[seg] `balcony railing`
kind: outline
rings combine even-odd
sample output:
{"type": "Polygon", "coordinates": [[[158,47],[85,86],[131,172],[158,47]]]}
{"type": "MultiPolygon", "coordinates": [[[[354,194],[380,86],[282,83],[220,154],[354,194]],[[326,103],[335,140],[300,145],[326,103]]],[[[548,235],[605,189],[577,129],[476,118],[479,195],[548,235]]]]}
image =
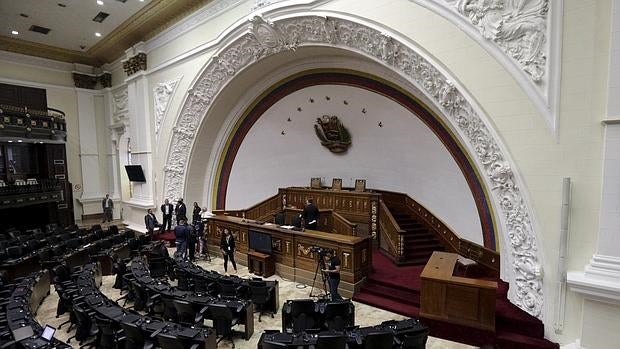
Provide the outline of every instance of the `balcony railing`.
{"type": "Polygon", "coordinates": [[[44,111],[18,107],[2,104],[0,104],[0,136],[9,137],[47,139],[66,141],[66,124],[64,112],[56,109],[48,108],[44,111]]]}
{"type": "Polygon", "coordinates": [[[54,179],[42,179],[38,180],[34,180],[16,181],[16,184],[7,184],[0,181],[0,208],[14,207],[18,207],[35,204],[50,202],[59,202],[63,201],[63,188],[61,183],[54,179]]]}

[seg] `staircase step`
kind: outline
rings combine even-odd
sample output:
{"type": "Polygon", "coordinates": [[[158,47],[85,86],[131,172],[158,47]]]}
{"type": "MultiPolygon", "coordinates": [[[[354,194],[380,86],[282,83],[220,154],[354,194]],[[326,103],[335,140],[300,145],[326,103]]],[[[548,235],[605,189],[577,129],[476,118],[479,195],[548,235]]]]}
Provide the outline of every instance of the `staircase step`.
{"type": "Polygon", "coordinates": [[[412,317],[417,317],[419,313],[419,307],[410,304],[406,304],[379,296],[372,294],[361,292],[359,294],[353,297],[353,300],[362,303],[377,307],[383,309],[402,315],[412,317]]]}
{"type": "Polygon", "coordinates": [[[419,308],[420,304],[420,297],[419,292],[412,292],[412,290],[408,290],[406,291],[378,284],[367,283],[362,287],[361,292],[364,293],[372,294],[377,296],[386,298],[406,304],[413,305],[419,308]]]}

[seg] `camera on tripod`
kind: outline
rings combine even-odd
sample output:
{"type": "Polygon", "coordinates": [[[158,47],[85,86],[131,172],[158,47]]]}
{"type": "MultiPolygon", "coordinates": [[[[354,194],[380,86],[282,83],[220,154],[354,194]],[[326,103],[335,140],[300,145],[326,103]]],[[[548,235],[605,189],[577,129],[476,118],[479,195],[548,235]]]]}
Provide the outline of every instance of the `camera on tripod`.
{"type": "Polygon", "coordinates": [[[310,251],[319,254],[321,257],[326,255],[329,251],[328,249],[325,249],[319,246],[314,245],[316,246],[310,246],[310,251]]]}

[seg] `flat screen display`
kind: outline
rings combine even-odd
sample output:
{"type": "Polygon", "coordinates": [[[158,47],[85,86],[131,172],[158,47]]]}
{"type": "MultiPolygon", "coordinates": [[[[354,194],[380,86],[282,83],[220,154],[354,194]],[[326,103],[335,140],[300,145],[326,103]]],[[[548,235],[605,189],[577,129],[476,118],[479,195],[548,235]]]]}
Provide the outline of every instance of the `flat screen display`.
{"type": "Polygon", "coordinates": [[[125,165],[125,167],[128,177],[129,180],[133,182],[146,182],[146,178],[145,177],[141,165],[125,165]]]}
{"type": "Polygon", "coordinates": [[[251,230],[249,230],[249,248],[261,253],[272,254],[272,238],[270,234],[260,232],[251,230]]]}
{"type": "Polygon", "coordinates": [[[48,325],[46,325],[41,336],[43,338],[47,340],[47,341],[51,341],[53,337],[56,330],[55,328],[48,325]]]}

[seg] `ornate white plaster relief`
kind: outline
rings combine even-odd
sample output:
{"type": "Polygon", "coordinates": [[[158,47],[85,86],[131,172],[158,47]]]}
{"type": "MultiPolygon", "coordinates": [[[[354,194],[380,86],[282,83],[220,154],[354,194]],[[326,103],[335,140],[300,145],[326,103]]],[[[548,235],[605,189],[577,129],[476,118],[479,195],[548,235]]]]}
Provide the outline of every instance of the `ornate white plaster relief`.
{"type": "Polygon", "coordinates": [[[113,115],[118,117],[122,114],[126,113],[128,110],[128,92],[127,87],[113,92],[115,93],[112,94],[113,115]]]}
{"type": "Polygon", "coordinates": [[[562,0],[409,0],[432,10],[447,18],[473,38],[511,72],[545,118],[548,126],[557,138],[558,127],[561,41],[561,17],[563,9],[562,0]]]}
{"type": "Polygon", "coordinates": [[[182,77],[177,78],[177,79],[162,83],[158,83],[154,89],[154,100],[155,122],[155,133],[157,139],[159,136],[159,130],[167,111],[169,102],[176,89],[177,86],[182,77]]]}
{"type": "Polygon", "coordinates": [[[505,253],[501,259],[511,267],[509,275],[503,275],[511,285],[510,300],[532,315],[541,318],[543,305],[542,268],[530,210],[521,190],[521,182],[512,168],[511,163],[494,132],[480,116],[472,98],[446,75],[440,65],[427,59],[413,44],[386,34],[386,28],[377,29],[348,19],[332,17],[310,16],[287,17],[272,23],[257,15],[249,21],[248,30],[234,39],[226,40],[227,44],[212,57],[196,80],[183,106],[174,127],[164,169],[164,197],[183,197],[188,161],[198,128],[214,100],[232,78],[250,65],[269,56],[288,51],[292,51],[301,46],[329,46],[355,52],[375,60],[409,80],[433,102],[472,152],[483,179],[492,192],[491,199],[499,212],[505,253]]]}

